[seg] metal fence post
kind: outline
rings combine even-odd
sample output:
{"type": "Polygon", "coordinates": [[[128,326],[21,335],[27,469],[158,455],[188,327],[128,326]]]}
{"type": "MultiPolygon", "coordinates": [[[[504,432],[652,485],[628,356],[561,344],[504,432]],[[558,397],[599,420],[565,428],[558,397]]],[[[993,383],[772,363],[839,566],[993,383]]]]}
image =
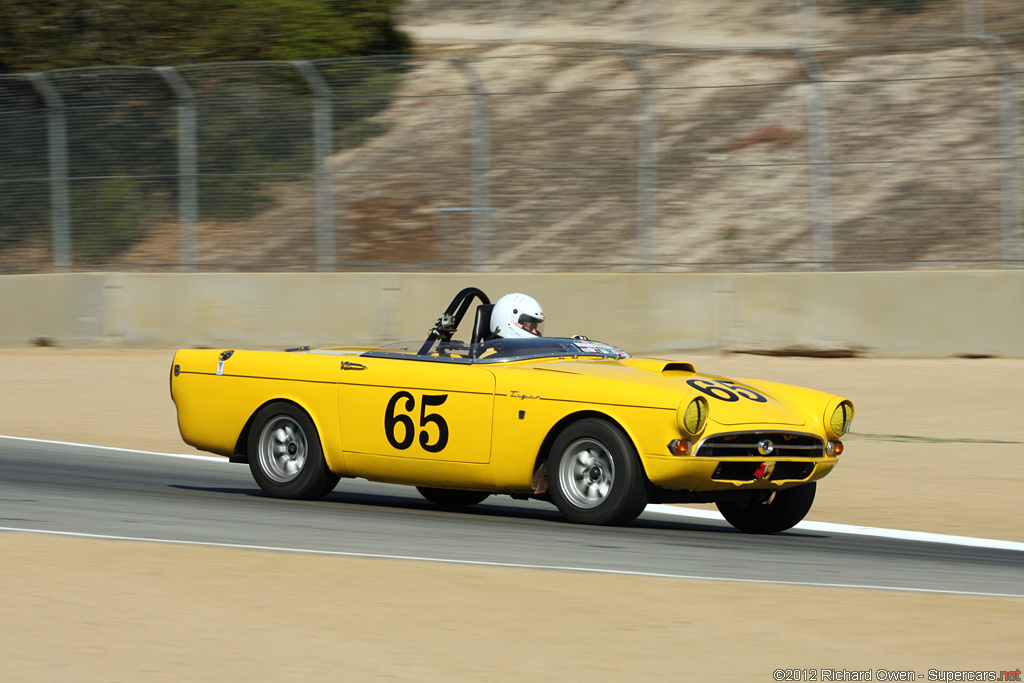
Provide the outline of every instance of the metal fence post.
{"type": "Polygon", "coordinates": [[[333,181],[329,162],[332,151],[332,111],[329,86],[317,69],[308,61],[293,61],[292,63],[301,74],[313,96],[313,127],[317,209],[316,214],[316,235],[317,267],[318,271],[333,271],[336,267],[336,253],[334,227],[333,181]]]}
{"type": "Polygon", "coordinates": [[[180,250],[180,269],[184,271],[195,271],[198,265],[198,248],[197,225],[198,212],[197,141],[197,118],[195,97],[191,89],[174,67],[156,67],[156,71],[164,80],[174,93],[176,100],[177,112],[179,242],[180,250]]]}
{"type": "Polygon", "coordinates": [[[635,0],[638,2],[637,33],[637,39],[638,49],[653,48],[656,42],[657,20],[657,0],[635,0]]]}
{"type": "Polygon", "coordinates": [[[810,84],[810,93],[807,100],[808,132],[812,209],[812,244],[816,270],[829,271],[833,269],[834,256],[831,208],[831,191],[827,109],[827,101],[823,83],[823,74],[819,64],[812,54],[801,48],[796,48],[794,52],[810,84]]]}
{"type": "Polygon", "coordinates": [[[478,72],[465,57],[458,57],[453,59],[454,64],[464,73],[471,87],[474,103],[471,124],[471,184],[472,220],[471,257],[473,265],[477,267],[487,263],[491,257],[491,248],[492,234],[490,198],[490,111],[489,94],[478,72]]]}
{"type": "Polygon", "coordinates": [[[629,55],[629,64],[638,75],[641,85],[639,101],[639,123],[637,145],[637,237],[636,252],[638,260],[644,270],[651,270],[655,262],[656,241],[658,218],[657,204],[658,198],[658,153],[657,146],[658,136],[657,93],[654,86],[654,78],[640,54],[629,55]]]}
{"type": "Polygon", "coordinates": [[[1022,267],[1021,192],[1020,98],[1020,86],[1019,71],[1003,42],[995,35],[981,35],[980,39],[992,55],[1000,71],[1000,90],[999,115],[1001,211],[1002,261],[1005,268],[1022,267]]]}
{"type": "Polygon", "coordinates": [[[519,0],[501,0],[501,4],[503,35],[504,42],[509,43],[517,43],[519,40],[519,0]]]}
{"type": "Polygon", "coordinates": [[[982,35],[985,31],[984,8],[984,0],[963,0],[963,9],[964,31],[964,35],[982,35]]]}
{"type": "Polygon", "coordinates": [[[67,272],[72,264],[70,224],[66,107],[59,93],[47,79],[45,74],[31,72],[28,76],[33,87],[43,100],[47,110],[47,134],[50,180],[51,228],[54,271],[59,272],[67,272]]]}
{"type": "Polygon", "coordinates": [[[802,45],[808,45],[812,44],[816,41],[817,23],[817,15],[816,0],[797,0],[798,6],[798,21],[799,43],[802,45]]]}

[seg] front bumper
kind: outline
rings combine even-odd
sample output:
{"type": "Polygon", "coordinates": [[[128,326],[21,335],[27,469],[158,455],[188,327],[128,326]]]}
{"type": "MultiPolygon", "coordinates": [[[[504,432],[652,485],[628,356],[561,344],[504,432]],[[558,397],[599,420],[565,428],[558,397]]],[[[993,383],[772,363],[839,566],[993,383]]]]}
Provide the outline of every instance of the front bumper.
{"type": "Polygon", "coordinates": [[[693,491],[722,491],[742,489],[781,489],[814,481],[827,475],[836,464],[837,458],[826,454],[824,439],[816,435],[798,432],[759,430],[712,434],[695,444],[691,455],[646,454],[642,457],[648,478],[655,486],[693,491]]]}

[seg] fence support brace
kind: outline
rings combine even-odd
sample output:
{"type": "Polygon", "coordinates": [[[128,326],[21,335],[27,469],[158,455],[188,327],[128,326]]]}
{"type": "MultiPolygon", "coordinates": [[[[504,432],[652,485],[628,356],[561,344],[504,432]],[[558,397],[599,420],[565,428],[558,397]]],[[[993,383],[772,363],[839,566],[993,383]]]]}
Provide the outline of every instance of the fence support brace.
{"type": "Polygon", "coordinates": [[[1020,98],[1019,91],[1020,83],[1019,72],[1003,42],[997,36],[983,35],[978,37],[990,52],[1000,71],[1000,99],[999,104],[1000,138],[1001,231],[1002,235],[1002,260],[1004,268],[1021,268],[1022,263],[1021,192],[1020,98]]]}
{"type": "Polygon", "coordinates": [[[191,89],[174,67],[155,67],[156,71],[173,91],[177,103],[178,151],[178,188],[180,269],[187,272],[196,270],[198,266],[198,237],[197,233],[198,201],[196,105],[194,94],[191,89]]]}
{"type": "Polygon", "coordinates": [[[333,180],[330,164],[332,149],[332,109],[330,97],[330,89],[325,79],[309,61],[292,61],[292,65],[299,71],[313,95],[313,127],[316,185],[317,216],[316,221],[316,237],[317,267],[318,271],[334,271],[337,263],[335,237],[333,189],[333,180]]]}
{"type": "Polygon", "coordinates": [[[501,0],[501,8],[503,32],[503,39],[505,43],[513,44],[519,42],[519,0],[501,0]]]}
{"type": "Polygon", "coordinates": [[[472,89],[474,106],[471,124],[471,182],[472,222],[471,255],[472,263],[478,266],[490,263],[492,242],[492,228],[490,198],[490,111],[489,94],[479,74],[470,62],[464,57],[453,58],[453,63],[464,74],[472,89]]]}
{"type": "Polygon", "coordinates": [[[656,242],[658,218],[657,204],[658,186],[658,132],[657,95],[653,75],[646,65],[642,54],[628,54],[630,67],[637,73],[641,86],[639,102],[639,123],[637,143],[637,233],[636,258],[640,269],[648,271],[652,269],[656,260],[656,242]]]}
{"type": "Polygon", "coordinates": [[[809,149],[812,210],[812,244],[815,269],[819,271],[832,271],[834,261],[831,207],[831,191],[827,109],[826,95],[822,81],[823,72],[814,56],[802,48],[795,48],[794,52],[810,84],[810,93],[807,99],[808,125],[808,143],[809,149]]]}
{"type": "Polygon", "coordinates": [[[54,272],[67,272],[72,264],[70,222],[66,109],[60,94],[42,73],[30,73],[28,77],[33,87],[43,100],[47,111],[47,134],[50,178],[51,224],[54,272]]]}

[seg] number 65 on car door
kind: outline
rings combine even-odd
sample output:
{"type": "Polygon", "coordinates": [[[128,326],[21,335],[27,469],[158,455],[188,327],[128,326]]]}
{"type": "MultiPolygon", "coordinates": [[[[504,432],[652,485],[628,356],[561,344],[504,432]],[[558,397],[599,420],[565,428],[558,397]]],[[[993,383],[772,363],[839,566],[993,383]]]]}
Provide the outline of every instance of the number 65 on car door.
{"type": "Polygon", "coordinates": [[[417,459],[481,464],[489,462],[494,383],[494,375],[485,368],[425,362],[399,369],[394,368],[394,363],[381,363],[367,357],[365,370],[355,373],[342,372],[339,387],[339,405],[343,444],[346,451],[360,453],[417,459]]]}

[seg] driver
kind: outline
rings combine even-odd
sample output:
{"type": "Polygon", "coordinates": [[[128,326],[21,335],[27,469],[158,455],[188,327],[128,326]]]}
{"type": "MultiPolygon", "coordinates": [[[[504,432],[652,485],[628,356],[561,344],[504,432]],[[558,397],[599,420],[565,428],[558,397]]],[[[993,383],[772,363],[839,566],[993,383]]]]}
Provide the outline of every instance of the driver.
{"type": "Polygon", "coordinates": [[[509,293],[497,300],[491,313],[490,326],[495,337],[504,338],[528,338],[532,336],[542,337],[542,330],[545,316],[538,302],[530,296],[520,293],[509,293]]]}

